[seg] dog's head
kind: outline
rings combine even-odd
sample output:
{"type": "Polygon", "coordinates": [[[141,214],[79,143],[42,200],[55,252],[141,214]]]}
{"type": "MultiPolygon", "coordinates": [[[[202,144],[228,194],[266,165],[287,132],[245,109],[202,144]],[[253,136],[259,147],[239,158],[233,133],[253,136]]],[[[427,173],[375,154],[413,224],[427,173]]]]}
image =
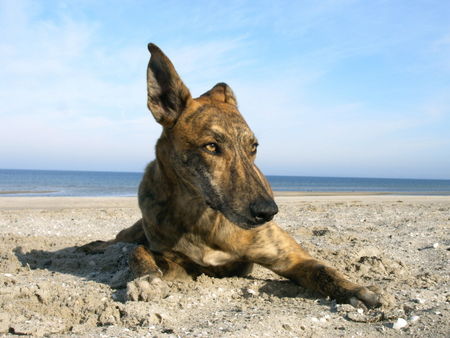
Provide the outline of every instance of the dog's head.
{"type": "Polygon", "coordinates": [[[198,98],[192,98],[188,89],[181,80],[171,62],[157,46],[149,43],[148,47],[151,54],[147,72],[148,106],[157,122],[163,126],[163,132],[157,144],[157,160],[167,174],[172,176],[182,184],[204,200],[209,207],[220,212],[229,220],[244,228],[252,228],[271,220],[278,211],[268,182],[254,163],[257,151],[258,143],[254,135],[238,110],[236,98],[228,85],[220,83],[198,98]]]}

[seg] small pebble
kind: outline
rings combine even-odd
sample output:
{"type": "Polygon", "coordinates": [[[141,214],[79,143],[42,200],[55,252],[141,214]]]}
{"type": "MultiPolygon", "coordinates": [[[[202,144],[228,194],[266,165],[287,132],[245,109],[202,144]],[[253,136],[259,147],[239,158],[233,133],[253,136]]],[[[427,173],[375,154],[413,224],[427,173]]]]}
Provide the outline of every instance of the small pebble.
{"type": "Polygon", "coordinates": [[[393,325],[393,329],[398,330],[399,330],[407,326],[408,324],[406,320],[402,318],[398,318],[396,322],[393,325]]]}
{"type": "Polygon", "coordinates": [[[417,322],[420,318],[419,316],[415,315],[414,315],[410,317],[409,320],[411,323],[417,322]]]}
{"type": "Polygon", "coordinates": [[[435,249],[439,247],[439,243],[434,243],[433,245],[433,249],[434,247],[435,249]]]}
{"type": "Polygon", "coordinates": [[[282,328],[288,331],[291,331],[292,329],[288,324],[284,324],[283,323],[282,328]]]}
{"type": "Polygon", "coordinates": [[[357,311],[359,314],[363,314],[364,312],[365,311],[361,308],[358,308],[357,311]]]}
{"type": "Polygon", "coordinates": [[[249,288],[246,290],[249,294],[253,295],[257,295],[257,292],[254,290],[249,288]]]}

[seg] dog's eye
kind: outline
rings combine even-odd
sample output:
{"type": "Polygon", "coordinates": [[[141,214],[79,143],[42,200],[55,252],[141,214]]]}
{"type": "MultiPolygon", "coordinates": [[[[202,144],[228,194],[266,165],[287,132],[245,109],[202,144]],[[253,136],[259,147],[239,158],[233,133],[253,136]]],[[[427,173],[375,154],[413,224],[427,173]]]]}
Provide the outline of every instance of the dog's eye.
{"type": "Polygon", "coordinates": [[[251,152],[252,154],[256,154],[257,151],[258,143],[254,143],[253,145],[252,143],[251,152]]]}
{"type": "Polygon", "coordinates": [[[218,154],[219,152],[219,146],[215,143],[209,143],[205,145],[204,144],[204,149],[213,154],[218,154]]]}

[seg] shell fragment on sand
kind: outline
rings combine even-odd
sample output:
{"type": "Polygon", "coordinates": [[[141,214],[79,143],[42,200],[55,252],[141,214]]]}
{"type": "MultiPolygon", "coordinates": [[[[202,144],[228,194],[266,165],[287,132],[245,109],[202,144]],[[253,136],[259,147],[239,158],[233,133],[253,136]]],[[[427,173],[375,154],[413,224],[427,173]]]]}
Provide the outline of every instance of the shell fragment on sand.
{"type": "Polygon", "coordinates": [[[408,323],[405,319],[401,318],[398,318],[396,322],[394,323],[392,328],[396,330],[399,330],[407,326],[408,324],[408,323]]]}

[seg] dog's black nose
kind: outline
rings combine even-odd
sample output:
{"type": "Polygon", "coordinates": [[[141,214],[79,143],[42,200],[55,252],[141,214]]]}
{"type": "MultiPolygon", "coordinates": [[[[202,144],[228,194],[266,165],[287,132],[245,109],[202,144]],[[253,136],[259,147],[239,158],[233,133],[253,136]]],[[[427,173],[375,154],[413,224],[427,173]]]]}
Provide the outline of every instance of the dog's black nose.
{"type": "Polygon", "coordinates": [[[255,222],[261,224],[272,220],[274,215],[278,213],[278,208],[276,204],[272,199],[268,199],[260,198],[250,204],[250,210],[251,214],[254,218],[255,222]]]}

